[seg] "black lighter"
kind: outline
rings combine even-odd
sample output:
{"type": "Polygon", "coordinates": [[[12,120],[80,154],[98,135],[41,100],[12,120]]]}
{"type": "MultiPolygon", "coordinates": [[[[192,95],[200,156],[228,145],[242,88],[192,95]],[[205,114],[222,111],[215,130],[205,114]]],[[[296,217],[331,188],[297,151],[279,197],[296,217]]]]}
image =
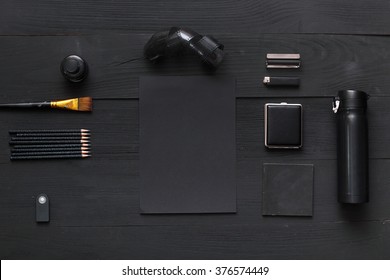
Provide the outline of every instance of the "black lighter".
{"type": "Polygon", "coordinates": [[[366,110],[367,106],[368,94],[362,91],[352,90],[342,90],[338,92],[338,97],[334,98],[333,110],[337,115],[337,154],[338,160],[337,164],[338,174],[338,201],[341,203],[352,203],[352,204],[368,202],[369,198],[368,193],[368,130],[366,110]]]}

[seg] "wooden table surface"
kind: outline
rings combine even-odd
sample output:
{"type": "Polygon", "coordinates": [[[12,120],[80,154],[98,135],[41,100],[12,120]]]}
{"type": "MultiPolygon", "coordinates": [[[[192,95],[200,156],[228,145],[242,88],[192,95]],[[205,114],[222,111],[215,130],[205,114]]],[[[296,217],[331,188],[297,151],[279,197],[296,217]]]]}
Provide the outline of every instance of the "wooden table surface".
{"type": "Polygon", "coordinates": [[[184,1],[172,0],[159,1],[49,0],[1,0],[0,8],[0,103],[90,96],[94,98],[93,113],[1,110],[0,118],[0,258],[5,259],[390,259],[390,39],[389,1],[337,0],[303,1],[283,0],[263,1],[247,0],[184,1]],[[139,215],[139,150],[138,81],[141,75],[231,75],[237,78],[236,94],[237,214],[183,215],[139,215]],[[331,97],[346,88],[360,89],[370,93],[369,108],[370,203],[362,205],[342,205],[337,202],[336,165],[336,126],[331,97]],[[314,163],[314,217],[265,217],[261,215],[262,163],[314,163]],[[9,161],[9,129],[52,129],[56,128],[88,128],[92,130],[93,158],[85,160],[9,161]],[[168,59],[156,66],[143,59],[143,45],[154,32],[172,26],[189,27],[203,34],[211,34],[225,45],[227,56],[217,73],[208,72],[195,57],[187,56],[180,59],[168,59]],[[304,148],[299,151],[269,151],[264,148],[263,105],[269,101],[302,103],[304,110],[304,148]],[[301,77],[301,87],[297,89],[266,89],[261,82],[263,77],[271,73],[265,69],[265,56],[267,52],[301,53],[303,67],[295,72],[272,71],[273,75],[297,75],[301,77]],[[90,67],[89,79],[79,85],[72,85],[64,80],[59,70],[61,59],[70,54],[78,54],[86,59],[90,67]],[[44,191],[51,199],[51,220],[49,224],[36,224],[35,219],[35,196],[44,191]]]}

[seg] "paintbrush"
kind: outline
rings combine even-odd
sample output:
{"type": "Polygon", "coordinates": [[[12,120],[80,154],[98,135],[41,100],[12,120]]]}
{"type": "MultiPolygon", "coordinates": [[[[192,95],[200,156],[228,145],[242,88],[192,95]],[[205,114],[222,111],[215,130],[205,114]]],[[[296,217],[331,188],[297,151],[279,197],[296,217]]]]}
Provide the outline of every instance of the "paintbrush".
{"type": "Polygon", "coordinates": [[[92,97],[82,97],[80,98],[76,98],[64,100],[54,101],[35,102],[29,103],[16,103],[0,104],[0,108],[49,108],[64,109],[78,111],[92,111],[92,97]]]}

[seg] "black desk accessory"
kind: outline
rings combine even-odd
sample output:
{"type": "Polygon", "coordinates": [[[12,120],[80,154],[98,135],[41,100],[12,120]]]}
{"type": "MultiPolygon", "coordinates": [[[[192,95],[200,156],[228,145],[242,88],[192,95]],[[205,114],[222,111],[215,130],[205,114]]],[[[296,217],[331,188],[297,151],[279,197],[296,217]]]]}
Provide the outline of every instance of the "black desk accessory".
{"type": "Polygon", "coordinates": [[[187,49],[192,51],[200,57],[204,63],[213,68],[218,68],[224,57],[224,46],[211,36],[204,36],[188,28],[171,27],[170,29],[157,32],[153,35],[145,45],[144,52],[145,57],[151,61],[157,61],[159,58],[177,55],[187,49]]]}
{"type": "Polygon", "coordinates": [[[277,68],[282,69],[289,69],[287,68],[293,69],[300,68],[301,64],[300,58],[300,54],[280,54],[268,53],[266,56],[266,67],[270,69],[274,68],[277,69],[277,68]]]}
{"type": "Polygon", "coordinates": [[[267,86],[282,86],[299,87],[300,83],[300,78],[298,77],[288,77],[270,76],[265,76],[263,80],[263,83],[267,86]]]}
{"type": "Polygon", "coordinates": [[[311,164],[289,164],[265,163],[263,166],[263,171],[262,214],[274,216],[280,215],[287,216],[313,216],[313,200],[314,166],[311,164]]]}
{"type": "Polygon", "coordinates": [[[338,201],[342,203],[352,203],[352,204],[369,202],[368,181],[368,130],[366,110],[367,110],[367,102],[369,95],[362,91],[354,90],[342,90],[338,92],[338,97],[335,98],[333,110],[337,115],[337,132],[338,136],[337,144],[338,166],[338,201]]]}
{"type": "Polygon", "coordinates": [[[44,159],[86,158],[91,156],[90,145],[90,131],[86,129],[81,129],[77,130],[10,130],[11,139],[10,143],[12,146],[10,160],[44,159]]]}
{"type": "Polygon", "coordinates": [[[75,55],[69,55],[63,59],[60,66],[60,70],[62,74],[65,78],[66,79],[71,82],[80,82],[84,80],[87,76],[88,72],[88,66],[85,60],[79,56],[75,55]]]}
{"type": "Polygon", "coordinates": [[[166,213],[236,213],[236,197],[235,168],[236,160],[235,129],[235,79],[218,76],[152,76],[140,78],[140,183],[140,203],[141,213],[147,214],[166,213]]]}
{"type": "Polygon", "coordinates": [[[22,103],[14,103],[0,104],[0,108],[19,109],[62,109],[76,111],[92,111],[92,97],[82,97],[80,98],[75,98],[63,100],[51,101],[36,102],[22,103]]]}
{"type": "Polygon", "coordinates": [[[39,194],[36,198],[36,222],[49,222],[50,218],[49,207],[49,199],[47,195],[43,193],[41,194],[39,194]]]}
{"type": "Polygon", "coordinates": [[[302,124],[303,116],[301,104],[289,104],[282,102],[284,103],[268,103],[264,105],[265,117],[264,116],[265,124],[265,146],[268,148],[297,149],[302,147],[302,124]]]}

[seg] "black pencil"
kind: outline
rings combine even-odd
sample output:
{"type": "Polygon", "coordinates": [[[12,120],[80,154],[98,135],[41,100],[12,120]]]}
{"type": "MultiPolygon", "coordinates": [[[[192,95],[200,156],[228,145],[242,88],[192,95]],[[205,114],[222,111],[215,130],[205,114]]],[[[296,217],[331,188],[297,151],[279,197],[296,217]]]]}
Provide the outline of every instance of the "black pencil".
{"type": "Polygon", "coordinates": [[[36,141],[12,141],[13,140],[9,141],[10,146],[11,145],[31,145],[38,144],[36,145],[45,144],[82,144],[86,143],[86,144],[90,143],[89,140],[54,140],[36,141]]]}
{"type": "Polygon", "coordinates": [[[53,155],[90,155],[90,152],[88,151],[54,151],[46,152],[39,151],[35,152],[25,152],[15,153],[11,153],[11,156],[36,156],[53,155]]]}
{"type": "Polygon", "coordinates": [[[75,155],[49,155],[31,156],[11,156],[10,159],[13,160],[26,160],[43,159],[57,159],[76,158],[86,158],[90,157],[90,155],[82,154],[79,154],[75,155]]]}
{"type": "Polygon", "coordinates": [[[87,140],[91,138],[88,136],[81,136],[77,137],[77,136],[75,137],[11,137],[11,141],[34,141],[59,140],[87,140]]]}
{"type": "Polygon", "coordinates": [[[90,130],[88,129],[71,129],[53,130],[42,129],[40,130],[9,130],[10,135],[11,134],[24,133],[71,133],[86,132],[90,132],[90,130]]]}
{"type": "Polygon", "coordinates": [[[91,144],[89,143],[79,143],[77,144],[39,144],[25,145],[21,145],[17,144],[13,146],[13,148],[18,149],[20,148],[25,149],[30,149],[28,148],[35,149],[56,148],[72,148],[87,147],[91,147],[91,144]]]}
{"type": "Polygon", "coordinates": [[[75,148],[15,148],[11,149],[11,153],[16,153],[35,152],[63,152],[70,151],[68,152],[75,151],[89,151],[90,149],[90,147],[77,147],[75,148]]]}
{"type": "Polygon", "coordinates": [[[79,132],[61,133],[57,133],[53,132],[55,133],[20,133],[12,134],[12,136],[17,137],[73,137],[90,136],[90,132],[79,132]]]}

